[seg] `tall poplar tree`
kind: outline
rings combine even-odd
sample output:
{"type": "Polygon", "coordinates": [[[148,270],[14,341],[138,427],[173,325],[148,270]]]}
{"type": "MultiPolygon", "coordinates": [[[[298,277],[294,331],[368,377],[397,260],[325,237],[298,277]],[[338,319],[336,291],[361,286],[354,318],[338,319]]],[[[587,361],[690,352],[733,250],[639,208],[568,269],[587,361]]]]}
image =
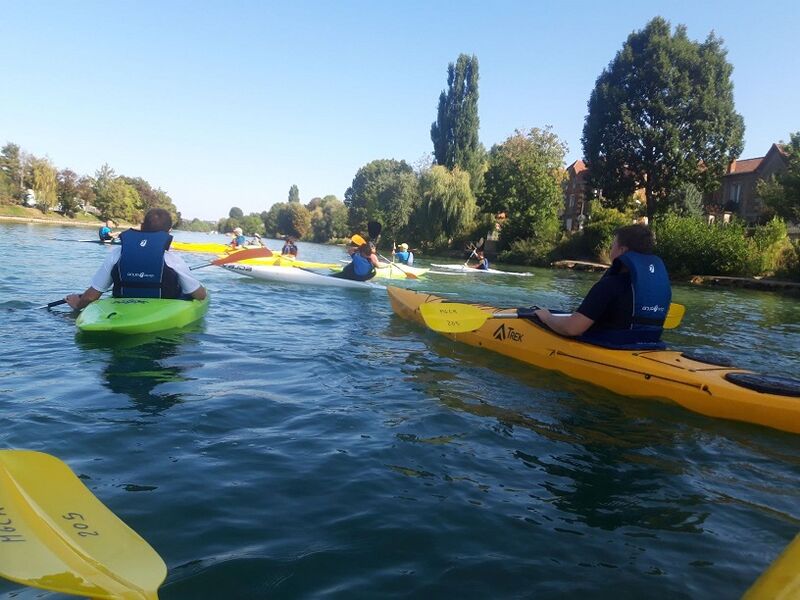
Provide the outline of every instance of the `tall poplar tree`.
{"type": "Polygon", "coordinates": [[[688,39],[685,26],[678,25],[672,33],[670,22],[656,16],[642,30],[631,33],[622,48],[599,77],[589,100],[582,140],[585,159],[588,163],[590,188],[601,188],[605,198],[620,199],[639,189],[645,189],[648,215],[652,216],[658,203],[683,184],[692,183],[703,193],[717,187],[729,163],[741,153],[743,146],[744,122],[735,110],[731,77],[732,67],[728,62],[722,40],[711,33],[702,44],[688,39]]]}
{"type": "Polygon", "coordinates": [[[299,189],[297,185],[293,184],[290,188],[288,196],[288,203],[300,203],[299,189]]]}
{"type": "Polygon", "coordinates": [[[460,54],[456,62],[448,64],[447,90],[442,91],[439,98],[437,120],[431,125],[431,137],[434,147],[435,162],[450,169],[457,167],[470,174],[470,186],[475,193],[481,184],[485,151],[479,140],[478,90],[479,70],[477,57],[460,54]]]}

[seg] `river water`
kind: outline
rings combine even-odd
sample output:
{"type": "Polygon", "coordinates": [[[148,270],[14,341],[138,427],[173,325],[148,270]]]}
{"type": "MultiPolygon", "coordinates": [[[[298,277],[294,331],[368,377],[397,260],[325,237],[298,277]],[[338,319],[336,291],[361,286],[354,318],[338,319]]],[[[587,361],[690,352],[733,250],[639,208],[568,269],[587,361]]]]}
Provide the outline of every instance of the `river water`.
{"type": "MultiPolygon", "coordinates": [[[[85,288],[108,248],[66,240],[92,239],[94,230],[0,223],[0,447],[36,449],[63,458],[105,504],[152,544],[170,568],[161,598],[563,598],[738,598],[800,529],[800,437],[756,426],[710,419],[661,401],[633,400],[474,348],[458,345],[394,316],[384,292],[287,286],[254,281],[214,267],[197,272],[213,296],[207,318],[186,330],[143,339],[113,341],[77,336],[71,313],[35,307],[85,288]]],[[[794,377],[800,360],[800,301],[780,295],[675,286],[674,300],[688,305],[682,326],[666,334],[673,347],[723,351],[740,366],[794,377]]],[[[416,288],[447,293],[460,300],[570,308],[599,275],[533,269],[534,277],[429,277],[416,288]]],[[[301,259],[335,261],[345,257],[342,248],[300,243],[301,259]]],[[[0,598],[58,597],[2,580],[0,598]]],[[[223,237],[176,232],[176,240],[225,242],[223,237]]],[[[208,257],[185,254],[188,263],[199,264],[208,257]]]]}

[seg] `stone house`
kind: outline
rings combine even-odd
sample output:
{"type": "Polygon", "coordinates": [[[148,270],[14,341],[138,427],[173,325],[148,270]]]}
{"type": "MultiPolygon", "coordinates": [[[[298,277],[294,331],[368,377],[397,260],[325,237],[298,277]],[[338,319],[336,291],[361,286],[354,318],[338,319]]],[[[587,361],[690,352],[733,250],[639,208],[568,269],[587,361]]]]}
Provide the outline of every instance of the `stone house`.
{"type": "Polygon", "coordinates": [[[563,226],[566,231],[573,231],[581,229],[586,219],[587,187],[586,178],[588,174],[588,170],[584,162],[580,158],[567,167],[564,185],[564,204],[562,216],[563,226]]]}

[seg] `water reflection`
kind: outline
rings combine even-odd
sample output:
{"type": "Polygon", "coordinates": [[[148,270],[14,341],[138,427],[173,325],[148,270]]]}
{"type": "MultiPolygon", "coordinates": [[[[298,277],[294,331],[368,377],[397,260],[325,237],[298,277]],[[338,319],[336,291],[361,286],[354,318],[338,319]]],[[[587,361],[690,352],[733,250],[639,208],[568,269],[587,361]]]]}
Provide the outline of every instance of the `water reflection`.
{"type": "Polygon", "coordinates": [[[157,416],[182,401],[182,392],[175,392],[175,385],[191,380],[183,374],[183,365],[173,359],[179,357],[185,345],[193,336],[192,331],[182,330],[174,332],[130,336],[76,335],[76,343],[82,350],[107,356],[109,360],[102,374],[102,384],[114,393],[128,396],[136,409],[146,415],[157,416]]]}

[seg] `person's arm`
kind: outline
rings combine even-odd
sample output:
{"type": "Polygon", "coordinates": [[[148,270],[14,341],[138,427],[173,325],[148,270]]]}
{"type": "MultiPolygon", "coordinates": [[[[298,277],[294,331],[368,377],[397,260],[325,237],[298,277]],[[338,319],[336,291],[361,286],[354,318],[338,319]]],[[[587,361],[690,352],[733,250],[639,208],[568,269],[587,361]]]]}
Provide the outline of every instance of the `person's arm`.
{"type": "Polygon", "coordinates": [[[594,324],[593,320],[578,312],[573,313],[566,317],[553,315],[546,309],[537,309],[534,313],[544,324],[554,331],[562,335],[573,337],[582,335],[594,324]]]}
{"type": "Polygon", "coordinates": [[[194,299],[201,300],[206,298],[207,292],[204,286],[195,278],[186,264],[180,256],[168,251],[164,256],[165,264],[174,270],[178,276],[182,293],[189,295],[194,299]]]}
{"type": "Polygon", "coordinates": [[[374,267],[379,268],[382,266],[376,254],[371,254],[370,257],[370,261],[373,265],[374,267]]]}
{"type": "Polygon", "coordinates": [[[81,310],[101,297],[102,293],[91,286],[81,294],[71,294],[65,297],[65,299],[68,305],[75,310],[81,310]]]}

